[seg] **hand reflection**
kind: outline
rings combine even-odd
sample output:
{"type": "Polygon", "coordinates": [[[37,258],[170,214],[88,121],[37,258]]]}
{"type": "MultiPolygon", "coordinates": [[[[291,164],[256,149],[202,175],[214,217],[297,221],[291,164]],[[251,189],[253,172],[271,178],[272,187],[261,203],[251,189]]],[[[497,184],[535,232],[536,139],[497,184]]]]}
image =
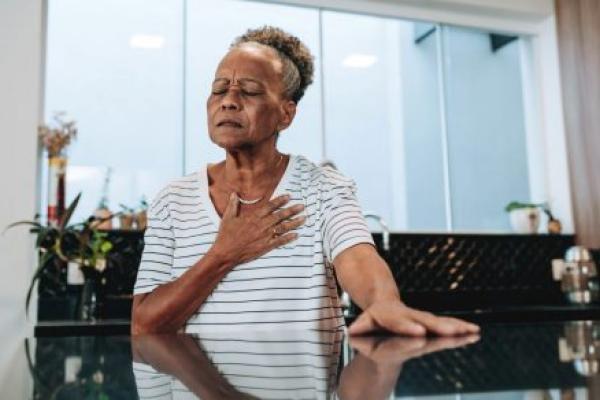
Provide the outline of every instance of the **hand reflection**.
{"type": "Polygon", "coordinates": [[[138,335],[131,338],[135,374],[140,398],[166,398],[175,392],[187,391],[202,399],[251,399],[266,397],[282,397],[325,398],[334,390],[337,382],[338,393],[342,399],[386,399],[394,388],[400,374],[403,363],[410,359],[434,352],[463,346],[478,341],[478,336],[428,338],[390,337],[352,337],[349,344],[357,353],[342,372],[339,381],[335,379],[342,340],[342,331],[312,331],[234,332],[205,335],[201,338],[187,335],[138,335]]]}
{"type": "Polygon", "coordinates": [[[479,341],[479,335],[468,335],[470,336],[429,338],[419,337],[400,337],[396,336],[390,337],[379,336],[375,337],[351,337],[350,346],[358,352],[342,372],[338,392],[342,399],[388,399],[399,377],[404,362],[417,357],[443,350],[462,347],[479,341]]]}

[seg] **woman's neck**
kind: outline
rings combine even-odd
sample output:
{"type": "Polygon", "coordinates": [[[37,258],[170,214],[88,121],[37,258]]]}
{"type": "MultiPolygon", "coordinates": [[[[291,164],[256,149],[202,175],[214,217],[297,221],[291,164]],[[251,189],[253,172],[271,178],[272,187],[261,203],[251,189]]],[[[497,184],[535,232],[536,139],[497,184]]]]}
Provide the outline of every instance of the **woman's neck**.
{"type": "Polygon", "coordinates": [[[278,152],[276,148],[271,148],[260,152],[256,151],[228,151],[226,157],[223,170],[223,178],[227,186],[240,194],[259,195],[271,186],[281,170],[284,159],[283,155],[278,152]]]}

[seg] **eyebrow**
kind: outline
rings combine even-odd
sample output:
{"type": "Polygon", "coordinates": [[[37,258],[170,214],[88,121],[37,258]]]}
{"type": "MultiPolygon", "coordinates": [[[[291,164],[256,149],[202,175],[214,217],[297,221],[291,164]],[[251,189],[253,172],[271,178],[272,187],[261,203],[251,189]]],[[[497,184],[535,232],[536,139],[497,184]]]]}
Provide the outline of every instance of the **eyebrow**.
{"type": "MultiPolygon", "coordinates": [[[[237,82],[243,83],[248,82],[253,83],[263,86],[265,85],[260,81],[252,78],[241,78],[237,80],[239,81],[237,82]]],[[[222,82],[229,83],[230,81],[230,79],[226,78],[216,78],[213,82],[213,83],[222,82]]]]}

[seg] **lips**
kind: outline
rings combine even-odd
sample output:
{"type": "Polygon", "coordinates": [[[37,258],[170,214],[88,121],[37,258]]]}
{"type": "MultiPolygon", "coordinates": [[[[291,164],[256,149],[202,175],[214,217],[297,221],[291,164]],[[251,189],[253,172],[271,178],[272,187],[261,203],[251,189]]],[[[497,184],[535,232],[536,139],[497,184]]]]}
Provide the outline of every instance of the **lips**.
{"type": "Polygon", "coordinates": [[[242,126],[242,124],[238,121],[234,119],[223,119],[218,122],[216,126],[219,127],[230,127],[241,128],[242,126]]]}

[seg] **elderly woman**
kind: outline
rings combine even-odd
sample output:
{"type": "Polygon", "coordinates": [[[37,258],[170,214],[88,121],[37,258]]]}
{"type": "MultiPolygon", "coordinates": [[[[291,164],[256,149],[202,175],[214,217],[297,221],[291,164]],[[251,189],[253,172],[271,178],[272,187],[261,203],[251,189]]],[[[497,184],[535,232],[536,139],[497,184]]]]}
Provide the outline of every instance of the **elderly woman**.
{"type": "Polygon", "coordinates": [[[236,40],[218,66],[207,103],[208,129],[211,140],[226,151],[225,160],[173,181],[158,194],[149,210],[149,221],[145,236],[145,246],[134,290],[132,333],[229,330],[234,329],[329,329],[344,326],[335,280],[365,312],[348,329],[352,335],[377,330],[416,336],[431,332],[442,335],[467,334],[479,330],[473,324],[412,309],[403,304],[388,266],[377,253],[357,201],[355,183],[331,168],[317,166],[302,156],[283,154],[277,150],[277,138],[294,120],[297,104],[312,81],[313,58],[303,42],[277,28],[266,27],[248,32],[236,40]]]}

